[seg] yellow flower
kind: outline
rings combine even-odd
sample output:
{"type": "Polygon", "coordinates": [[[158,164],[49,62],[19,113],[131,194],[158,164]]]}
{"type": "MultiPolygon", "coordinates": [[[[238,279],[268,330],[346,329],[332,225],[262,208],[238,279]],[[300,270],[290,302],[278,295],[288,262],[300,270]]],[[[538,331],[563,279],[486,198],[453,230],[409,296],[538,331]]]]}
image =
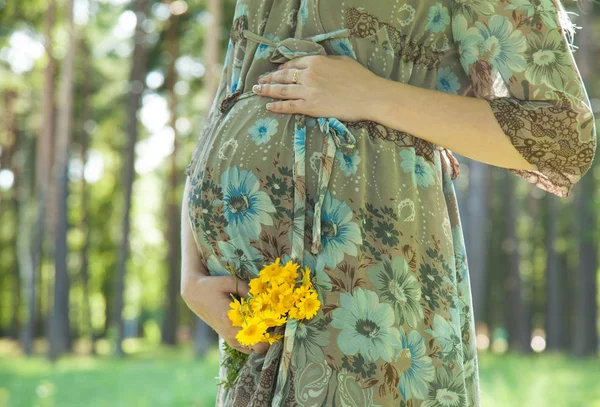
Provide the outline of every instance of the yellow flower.
{"type": "Polygon", "coordinates": [[[298,277],[298,272],[299,264],[295,263],[290,260],[289,260],[283,268],[282,268],[281,272],[281,276],[285,282],[292,284],[295,284],[295,282],[298,277]]]}
{"type": "Polygon", "coordinates": [[[305,267],[304,271],[303,269],[303,285],[307,286],[308,288],[312,288],[312,283],[310,277],[310,270],[308,267],[305,267]]]}
{"type": "Polygon", "coordinates": [[[247,322],[249,323],[244,325],[241,330],[236,334],[236,338],[242,345],[249,346],[253,345],[259,342],[268,328],[266,323],[262,321],[258,321],[254,319],[247,322]]]}
{"type": "Polygon", "coordinates": [[[260,294],[252,299],[250,305],[251,303],[251,309],[253,313],[259,313],[269,309],[270,307],[270,299],[268,294],[266,293],[262,293],[264,294],[260,294]]]}
{"type": "Polygon", "coordinates": [[[241,311],[242,309],[242,305],[239,300],[235,299],[229,304],[231,308],[227,313],[228,317],[232,321],[232,325],[237,327],[241,327],[244,321],[244,318],[241,311]]]}
{"type": "Polygon", "coordinates": [[[249,281],[250,293],[255,297],[262,293],[266,293],[269,287],[269,286],[268,282],[262,279],[258,278],[254,278],[249,281]]]}
{"type": "Polygon", "coordinates": [[[273,310],[282,314],[288,311],[289,308],[287,307],[288,301],[286,301],[286,296],[292,295],[292,288],[280,285],[274,285],[269,292],[270,303],[273,310]]]}
{"type": "Polygon", "coordinates": [[[261,341],[266,342],[270,343],[268,344],[272,344],[275,342],[279,340],[284,336],[280,334],[276,334],[272,335],[270,333],[266,332],[263,337],[261,341]]]}
{"type": "Polygon", "coordinates": [[[289,317],[292,318],[300,320],[305,318],[305,313],[303,309],[298,307],[299,306],[294,306],[296,307],[291,308],[289,312],[289,317]]]}
{"type": "Polygon", "coordinates": [[[263,269],[260,270],[259,275],[260,279],[265,282],[269,282],[269,279],[273,278],[279,275],[281,270],[282,266],[280,263],[280,259],[279,256],[276,260],[276,261],[264,266],[263,269]]]}
{"type": "Polygon", "coordinates": [[[319,309],[321,304],[318,298],[317,294],[314,290],[310,290],[309,292],[300,303],[299,306],[304,312],[306,319],[310,319],[314,317],[317,313],[319,309]]]}
{"type": "Polygon", "coordinates": [[[275,311],[267,310],[256,316],[266,323],[268,327],[279,326],[285,323],[287,319],[285,315],[275,311]]]}

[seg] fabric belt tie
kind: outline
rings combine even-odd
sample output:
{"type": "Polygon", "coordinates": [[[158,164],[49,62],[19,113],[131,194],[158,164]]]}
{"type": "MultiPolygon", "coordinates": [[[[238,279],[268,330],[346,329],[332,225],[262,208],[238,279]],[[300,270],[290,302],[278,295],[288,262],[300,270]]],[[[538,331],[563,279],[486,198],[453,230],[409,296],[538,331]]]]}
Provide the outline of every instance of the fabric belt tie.
{"type": "MultiPolygon", "coordinates": [[[[336,151],[340,149],[345,155],[355,147],[356,139],[344,124],[336,118],[316,118],[319,126],[325,137],[322,160],[318,172],[317,198],[315,203],[313,219],[311,253],[317,256],[321,245],[321,217],[322,207],[329,183],[336,151]]],[[[350,33],[347,28],[313,36],[305,39],[289,38],[276,42],[271,39],[258,35],[248,30],[243,30],[243,36],[250,40],[270,46],[275,48],[269,60],[274,63],[283,63],[298,57],[314,55],[327,55],[325,48],[317,42],[331,39],[349,37],[350,33]]],[[[295,187],[296,194],[300,194],[302,199],[295,199],[294,212],[295,216],[301,216],[306,206],[306,189],[304,181],[295,187]],[[298,188],[303,188],[299,192],[298,188]]],[[[306,151],[306,138],[301,146],[294,142],[295,168],[305,167],[305,159],[300,151],[306,151]]],[[[302,239],[298,239],[292,257],[302,258],[303,252],[303,238],[304,222],[302,222],[302,239]]],[[[306,127],[304,119],[300,125],[296,125],[295,132],[306,132],[306,127]]]]}

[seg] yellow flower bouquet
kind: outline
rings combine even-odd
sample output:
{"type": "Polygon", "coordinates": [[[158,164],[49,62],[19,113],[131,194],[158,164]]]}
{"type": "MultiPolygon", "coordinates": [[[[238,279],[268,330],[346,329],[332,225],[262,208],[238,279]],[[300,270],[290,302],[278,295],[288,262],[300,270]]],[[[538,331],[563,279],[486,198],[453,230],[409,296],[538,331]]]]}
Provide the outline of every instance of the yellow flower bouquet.
{"type": "MultiPolygon", "coordinates": [[[[311,319],[316,315],[321,305],[310,278],[310,269],[306,267],[300,271],[300,265],[290,260],[285,265],[281,263],[279,256],[275,261],[264,266],[259,272],[258,277],[249,280],[249,293],[247,298],[232,295],[228,316],[233,326],[240,327],[240,331],[236,334],[236,338],[240,344],[250,347],[259,342],[267,342],[271,344],[281,339],[283,335],[274,333],[272,328],[284,325],[291,318],[299,320],[311,319]]],[[[233,386],[239,370],[246,360],[247,355],[232,348],[225,343],[225,351],[229,358],[228,367],[228,378],[224,385],[233,386]]]]}

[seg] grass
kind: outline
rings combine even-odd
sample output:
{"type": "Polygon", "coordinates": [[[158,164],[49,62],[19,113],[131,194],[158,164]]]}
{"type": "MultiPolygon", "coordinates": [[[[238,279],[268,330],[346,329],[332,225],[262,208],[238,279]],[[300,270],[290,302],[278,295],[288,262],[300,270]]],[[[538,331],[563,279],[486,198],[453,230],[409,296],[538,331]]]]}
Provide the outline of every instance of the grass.
{"type": "MultiPolygon", "coordinates": [[[[142,351],[129,356],[124,360],[118,360],[107,357],[65,357],[54,366],[43,358],[26,359],[20,356],[3,356],[0,360],[0,407],[34,407],[109,406],[113,407],[172,406],[201,407],[214,405],[214,398],[218,357],[216,350],[201,361],[193,360],[190,349],[176,350],[155,349],[151,351],[142,351]]],[[[526,357],[513,355],[497,355],[486,353],[479,356],[482,407],[600,407],[600,387],[597,382],[600,377],[600,363],[596,360],[576,360],[563,355],[534,355],[526,357]]]]}

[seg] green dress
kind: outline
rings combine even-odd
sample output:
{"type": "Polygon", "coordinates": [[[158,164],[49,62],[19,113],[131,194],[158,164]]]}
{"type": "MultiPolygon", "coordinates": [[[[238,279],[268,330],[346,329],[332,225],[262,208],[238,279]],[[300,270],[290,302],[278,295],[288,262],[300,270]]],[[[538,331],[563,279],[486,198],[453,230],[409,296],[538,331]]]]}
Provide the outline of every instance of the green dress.
{"type": "Polygon", "coordinates": [[[448,93],[486,98],[499,124],[518,152],[538,170],[510,172],[555,195],[564,197],[589,168],[595,153],[594,123],[589,102],[571,52],[565,15],[554,0],[237,0],[220,86],[186,173],[190,177],[189,216],[200,256],[211,275],[229,275],[226,266],[232,266],[244,280],[256,276],[261,267],[279,257],[285,262],[291,259],[311,268],[323,306],[316,317],[307,322],[289,321],[284,328],[284,339],[272,345],[266,354],[253,353],[245,364],[234,389],[218,389],[218,406],[367,406],[454,407],[479,405],[478,367],[468,265],[453,181],[460,169],[450,150],[372,121],[343,122],[338,119],[279,114],[267,111],[264,105],[272,99],[254,94],[251,89],[260,75],[290,59],[306,55],[348,55],[378,75],[396,81],[448,93]]]}

